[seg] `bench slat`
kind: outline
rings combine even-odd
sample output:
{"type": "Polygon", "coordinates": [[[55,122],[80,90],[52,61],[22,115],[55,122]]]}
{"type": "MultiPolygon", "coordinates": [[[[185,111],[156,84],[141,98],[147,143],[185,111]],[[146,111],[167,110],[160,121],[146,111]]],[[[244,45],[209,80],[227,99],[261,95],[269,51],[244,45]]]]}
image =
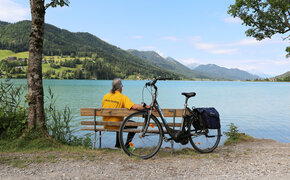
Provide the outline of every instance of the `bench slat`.
{"type": "MultiPolygon", "coordinates": [[[[135,110],[129,110],[125,108],[82,108],[80,110],[81,116],[94,116],[94,113],[95,109],[97,110],[96,112],[96,116],[111,116],[126,117],[135,112],[138,112],[135,110]]],[[[162,110],[164,117],[173,117],[174,115],[173,111],[176,110],[176,116],[174,117],[182,117],[183,115],[183,109],[162,109],[162,110]]],[[[153,112],[153,114],[157,117],[159,117],[159,115],[157,112],[153,112]]]]}
{"type": "MultiPolygon", "coordinates": [[[[106,121],[96,121],[96,125],[103,125],[116,126],[120,126],[122,122],[118,122],[106,121]]],[[[126,124],[129,126],[143,126],[143,123],[139,122],[131,122],[126,124]]],[[[81,125],[94,125],[94,121],[81,121],[81,125]]],[[[180,127],[181,125],[181,123],[175,123],[175,127],[180,127]]],[[[173,123],[168,123],[168,126],[173,127],[173,123]]],[[[154,125],[156,125],[155,122],[154,125]]],[[[163,123],[162,126],[164,126],[163,123]]]]}
{"type": "MultiPolygon", "coordinates": [[[[97,131],[113,132],[119,132],[119,129],[105,129],[101,127],[96,127],[96,132],[97,131]]],[[[127,129],[123,131],[128,132],[132,132],[139,133],[140,131],[140,129],[127,129]]],[[[86,128],[82,128],[81,130],[94,131],[95,129],[92,127],[84,127],[86,128]]],[[[156,130],[150,130],[146,132],[150,133],[157,133],[160,131],[156,130]]],[[[165,130],[162,131],[166,134],[168,132],[165,130]]]]}

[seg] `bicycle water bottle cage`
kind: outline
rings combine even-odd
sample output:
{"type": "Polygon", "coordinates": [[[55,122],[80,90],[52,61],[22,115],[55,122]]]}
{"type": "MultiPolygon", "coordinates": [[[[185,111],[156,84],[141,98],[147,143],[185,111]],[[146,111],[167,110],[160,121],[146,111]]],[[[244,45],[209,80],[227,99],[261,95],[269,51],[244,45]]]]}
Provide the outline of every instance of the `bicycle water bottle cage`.
{"type": "Polygon", "coordinates": [[[188,98],[193,97],[197,94],[195,92],[191,92],[187,93],[183,92],[182,95],[186,96],[188,98]]]}

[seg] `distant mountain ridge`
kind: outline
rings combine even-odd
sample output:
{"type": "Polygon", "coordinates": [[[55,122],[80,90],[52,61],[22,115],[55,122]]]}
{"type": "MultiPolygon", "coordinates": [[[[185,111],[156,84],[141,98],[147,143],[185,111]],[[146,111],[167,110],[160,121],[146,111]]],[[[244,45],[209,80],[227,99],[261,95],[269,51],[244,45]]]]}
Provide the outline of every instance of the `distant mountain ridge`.
{"type": "Polygon", "coordinates": [[[224,79],[231,80],[248,80],[259,79],[260,77],[256,75],[251,74],[248,72],[238,69],[230,69],[223,67],[218,66],[214,64],[210,64],[206,65],[201,65],[193,69],[199,72],[205,73],[211,76],[224,79]]]}
{"type": "Polygon", "coordinates": [[[195,78],[208,79],[213,79],[212,77],[203,73],[197,72],[187,67],[176,60],[170,57],[164,58],[154,51],[140,51],[132,49],[127,50],[127,51],[134,55],[139,57],[153,64],[158,67],[165,69],[176,74],[179,74],[187,78],[191,79],[195,78]]]}

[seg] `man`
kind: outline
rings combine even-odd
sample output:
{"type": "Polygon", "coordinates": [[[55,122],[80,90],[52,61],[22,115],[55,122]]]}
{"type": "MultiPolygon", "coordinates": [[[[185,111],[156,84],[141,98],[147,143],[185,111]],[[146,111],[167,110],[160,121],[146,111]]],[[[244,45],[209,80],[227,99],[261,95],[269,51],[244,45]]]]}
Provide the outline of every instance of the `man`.
{"type": "MultiPolygon", "coordinates": [[[[102,104],[102,108],[126,108],[130,110],[131,109],[140,110],[144,109],[143,105],[139,104],[135,104],[126,96],[122,94],[122,88],[123,86],[120,78],[115,78],[112,83],[112,88],[110,92],[103,97],[102,104]]],[[[115,117],[105,116],[107,117],[103,117],[103,121],[123,121],[123,117],[115,117]]],[[[127,143],[128,143],[132,140],[135,134],[135,133],[130,132],[129,134],[128,132],[127,143]]],[[[115,148],[120,148],[120,144],[118,138],[119,132],[117,132],[116,135],[116,141],[115,148]]],[[[104,128],[113,129],[119,129],[119,127],[115,126],[106,126],[105,124],[104,128]]],[[[146,108],[150,108],[149,104],[148,106],[147,104],[146,108]]],[[[134,127],[132,128],[136,128],[138,127],[134,127]]]]}

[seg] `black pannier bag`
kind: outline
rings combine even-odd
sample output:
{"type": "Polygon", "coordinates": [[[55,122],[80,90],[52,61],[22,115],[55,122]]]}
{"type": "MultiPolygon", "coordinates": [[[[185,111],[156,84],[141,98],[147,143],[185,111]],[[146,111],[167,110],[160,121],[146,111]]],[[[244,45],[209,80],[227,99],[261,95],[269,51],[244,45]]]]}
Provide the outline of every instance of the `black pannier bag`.
{"type": "Polygon", "coordinates": [[[220,121],[219,114],[215,108],[211,107],[212,108],[195,108],[196,113],[197,112],[199,119],[199,124],[201,129],[207,129],[205,128],[212,129],[219,129],[220,127],[220,121]]]}

